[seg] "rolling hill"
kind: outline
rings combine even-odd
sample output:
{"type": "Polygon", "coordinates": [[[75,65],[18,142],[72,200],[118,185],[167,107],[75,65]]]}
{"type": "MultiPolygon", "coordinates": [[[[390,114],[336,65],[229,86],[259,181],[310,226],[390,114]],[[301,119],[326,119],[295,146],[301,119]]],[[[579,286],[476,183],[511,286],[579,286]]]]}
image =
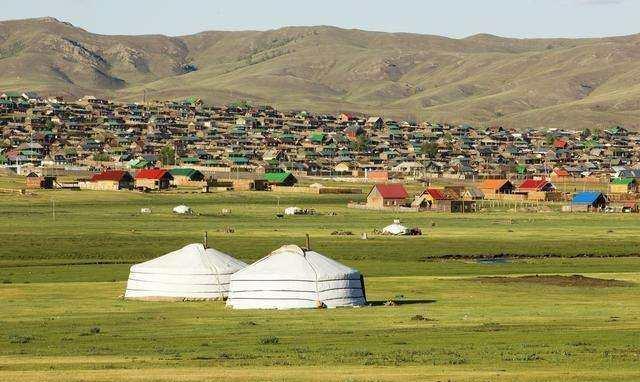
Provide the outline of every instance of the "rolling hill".
{"type": "Polygon", "coordinates": [[[92,94],[139,102],[145,92],[149,99],[177,99],[194,95],[216,104],[242,99],[271,104],[283,109],[305,109],[321,112],[353,111],[398,118],[424,119],[456,123],[496,124],[524,128],[530,127],[605,128],[617,123],[636,129],[640,124],[640,35],[594,39],[513,39],[487,35],[477,35],[462,39],[426,35],[348,30],[328,26],[290,27],[267,31],[210,31],[187,36],[171,37],[161,35],[123,36],[94,34],[52,18],[0,21],[0,90],[32,90],[47,95],[58,94],[69,98],[92,94]]]}

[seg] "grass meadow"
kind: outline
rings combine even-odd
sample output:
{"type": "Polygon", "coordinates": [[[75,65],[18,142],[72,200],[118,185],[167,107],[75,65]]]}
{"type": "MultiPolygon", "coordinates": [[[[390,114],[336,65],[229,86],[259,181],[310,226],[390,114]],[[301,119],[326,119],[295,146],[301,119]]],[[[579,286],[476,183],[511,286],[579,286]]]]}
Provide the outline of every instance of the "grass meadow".
{"type": "Polygon", "coordinates": [[[633,214],[564,214],[556,211],[533,213],[492,210],[475,214],[399,213],[346,209],[347,201],[364,196],[276,195],[272,193],[180,193],[146,194],[127,192],[69,191],[37,191],[34,195],[0,194],[0,381],[179,381],[228,380],[307,381],[572,381],[640,381],[640,294],[639,219],[633,214]],[[284,244],[304,244],[305,234],[310,234],[312,248],[364,272],[370,306],[364,308],[293,311],[232,311],[219,302],[147,302],[122,300],[130,264],[162,255],[189,243],[200,241],[207,230],[210,245],[251,263],[284,244]],[[424,231],[421,237],[385,237],[373,233],[397,218],[424,231]],[[589,282],[584,278],[519,278],[520,275],[583,275],[593,279],[620,280],[617,284],[589,282]],[[276,217],[287,206],[316,209],[317,216],[276,217]],[[179,204],[187,204],[197,213],[192,216],[175,216],[170,209],[179,204]],[[479,261],[496,256],[508,258],[503,261],[479,261]],[[333,231],[350,231],[354,235],[336,236],[333,231]],[[383,306],[386,300],[397,300],[398,306],[383,306]],[[140,214],[142,207],[152,208],[152,214],[140,214]],[[485,277],[509,276],[509,281],[485,277]]]}

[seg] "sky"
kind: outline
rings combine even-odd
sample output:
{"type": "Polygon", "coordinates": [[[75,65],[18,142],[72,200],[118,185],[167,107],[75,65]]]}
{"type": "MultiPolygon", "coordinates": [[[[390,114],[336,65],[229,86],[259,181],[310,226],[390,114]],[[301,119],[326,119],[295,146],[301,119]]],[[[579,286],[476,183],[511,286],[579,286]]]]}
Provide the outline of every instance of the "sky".
{"type": "Polygon", "coordinates": [[[52,16],[94,33],[107,34],[162,34],[174,36],[190,34],[208,30],[264,30],[295,25],[327,25],[368,30],[430,34],[461,38],[480,33],[487,33],[507,37],[529,38],[544,37],[596,37],[635,34],[640,32],[640,0],[391,0],[317,0],[313,1],[295,0],[251,0],[237,1],[171,0],[107,0],[23,0],[2,2],[0,20],[4,20],[52,16]]]}

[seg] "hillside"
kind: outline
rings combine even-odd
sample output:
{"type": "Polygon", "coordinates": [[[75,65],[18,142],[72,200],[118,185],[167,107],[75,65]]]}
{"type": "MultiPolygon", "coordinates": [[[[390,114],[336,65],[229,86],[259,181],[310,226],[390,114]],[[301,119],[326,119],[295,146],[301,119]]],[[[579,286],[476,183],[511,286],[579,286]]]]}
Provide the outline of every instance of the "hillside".
{"type": "Polygon", "coordinates": [[[34,90],[46,95],[60,94],[72,97],[93,94],[140,102],[146,89],[148,99],[173,99],[194,95],[217,104],[239,99],[272,104],[280,108],[308,109],[320,112],[354,111],[403,118],[414,118],[459,123],[503,124],[514,127],[607,127],[614,123],[640,128],[640,35],[597,39],[510,39],[487,35],[477,35],[461,39],[416,34],[371,32],[330,27],[291,27],[268,31],[221,32],[214,31],[179,37],[157,35],[135,36],[115,36],[97,35],[51,18],[0,22],[0,90],[34,90]]]}

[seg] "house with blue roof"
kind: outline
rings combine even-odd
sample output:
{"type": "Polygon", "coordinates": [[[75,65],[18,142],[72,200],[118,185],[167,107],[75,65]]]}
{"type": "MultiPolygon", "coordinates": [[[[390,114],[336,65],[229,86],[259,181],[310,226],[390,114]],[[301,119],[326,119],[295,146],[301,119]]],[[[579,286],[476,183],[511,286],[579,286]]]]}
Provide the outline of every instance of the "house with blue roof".
{"type": "Polygon", "coordinates": [[[571,202],[571,212],[578,212],[582,211],[587,212],[591,212],[602,211],[607,206],[608,202],[607,198],[602,192],[596,191],[583,191],[585,192],[580,192],[574,195],[571,202]]]}

